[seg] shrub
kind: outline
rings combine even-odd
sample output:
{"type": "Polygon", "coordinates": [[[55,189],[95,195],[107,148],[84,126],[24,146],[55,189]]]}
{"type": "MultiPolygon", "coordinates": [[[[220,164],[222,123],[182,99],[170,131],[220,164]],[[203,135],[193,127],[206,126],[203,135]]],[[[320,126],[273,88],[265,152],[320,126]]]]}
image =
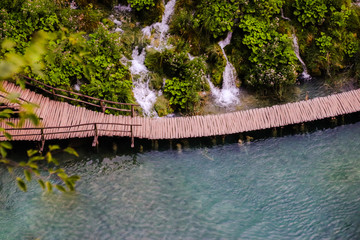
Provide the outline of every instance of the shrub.
{"type": "Polygon", "coordinates": [[[197,28],[201,28],[203,27],[212,34],[214,38],[216,38],[223,35],[227,32],[231,30],[234,25],[234,20],[240,12],[239,11],[239,7],[240,1],[236,1],[232,0],[228,1],[220,0],[202,0],[200,4],[196,7],[198,12],[194,20],[194,26],[197,28]]]}
{"type": "Polygon", "coordinates": [[[281,97],[285,86],[295,83],[296,77],[295,72],[297,60],[290,39],[286,34],[282,34],[277,31],[278,23],[274,22],[270,23],[263,19],[249,15],[245,15],[240,24],[240,28],[242,29],[244,36],[242,40],[243,45],[249,49],[249,63],[246,78],[246,84],[258,90],[269,90],[281,97]]]}

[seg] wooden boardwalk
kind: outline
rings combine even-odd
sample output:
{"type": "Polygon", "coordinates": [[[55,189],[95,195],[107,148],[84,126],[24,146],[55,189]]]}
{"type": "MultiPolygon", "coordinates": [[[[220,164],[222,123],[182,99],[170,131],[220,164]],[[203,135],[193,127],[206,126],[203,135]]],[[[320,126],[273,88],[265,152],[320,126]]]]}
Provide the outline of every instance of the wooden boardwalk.
{"type": "MultiPolygon", "coordinates": [[[[360,111],[360,89],[304,101],[286,104],[216,115],[169,118],[150,118],[108,115],[100,112],[96,112],[80,107],[73,106],[67,103],[55,101],[26,89],[24,90],[14,84],[5,82],[3,87],[9,92],[16,92],[21,93],[21,98],[27,101],[38,104],[40,107],[35,111],[42,120],[43,130],[34,127],[28,122],[23,129],[8,131],[14,135],[13,140],[22,140],[37,141],[55,139],[84,138],[89,137],[110,136],[130,137],[129,125],[133,124],[133,131],[134,137],[139,138],[156,140],[161,139],[173,139],[190,138],[223,135],[266,129],[323,119],[352,113],[360,111]]],[[[0,127],[9,128],[5,123],[1,123],[0,127]]],[[[0,140],[5,140],[4,136],[0,134],[0,140]]],[[[5,98],[0,98],[4,102],[5,98]]]]}

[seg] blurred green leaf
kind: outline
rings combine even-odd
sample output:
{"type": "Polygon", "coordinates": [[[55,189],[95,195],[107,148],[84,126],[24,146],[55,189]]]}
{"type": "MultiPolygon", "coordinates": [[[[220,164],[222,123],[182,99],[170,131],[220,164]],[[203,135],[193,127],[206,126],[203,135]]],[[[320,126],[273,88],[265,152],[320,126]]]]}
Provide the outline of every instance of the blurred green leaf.
{"type": "Polygon", "coordinates": [[[48,181],[47,180],[45,184],[48,192],[52,192],[53,187],[51,183],[48,181]]]}
{"type": "Polygon", "coordinates": [[[43,160],[44,160],[44,157],[42,156],[34,156],[30,158],[29,161],[30,162],[38,161],[43,160]]]}
{"type": "Polygon", "coordinates": [[[24,172],[25,178],[27,181],[31,181],[32,175],[31,177],[31,173],[27,170],[25,168],[24,172]]]}
{"type": "Polygon", "coordinates": [[[0,147],[0,153],[2,156],[2,158],[6,158],[7,154],[6,150],[1,146],[0,147]]]}
{"type": "Polygon", "coordinates": [[[78,153],[72,148],[70,147],[66,147],[68,148],[64,149],[64,152],[66,152],[77,157],[79,157],[78,153]]]}
{"type": "Polygon", "coordinates": [[[0,145],[6,149],[12,149],[12,147],[11,143],[7,142],[0,142],[0,145]]]}
{"type": "Polygon", "coordinates": [[[62,192],[66,192],[66,190],[63,186],[59,185],[55,185],[55,186],[58,190],[62,192]]]}
{"type": "Polygon", "coordinates": [[[41,179],[39,179],[38,182],[42,189],[44,190],[46,187],[44,181],[41,179]]]}
{"type": "Polygon", "coordinates": [[[52,151],[60,149],[60,146],[56,145],[49,145],[49,151],[52,151]]]}
{"type": "Polygon", "coordinates": [[[16,178],[18,186],[20,189],[21,190],[25,192],[27,191],[27,187],[24,181],[19,177],[16,178]]]}
{"type": "Polygon", "coordinates": [[[37,150],[29,149],[27,152],[28,157],[32,157],[34,155],[38,153],[38,151],[37,150]]]}

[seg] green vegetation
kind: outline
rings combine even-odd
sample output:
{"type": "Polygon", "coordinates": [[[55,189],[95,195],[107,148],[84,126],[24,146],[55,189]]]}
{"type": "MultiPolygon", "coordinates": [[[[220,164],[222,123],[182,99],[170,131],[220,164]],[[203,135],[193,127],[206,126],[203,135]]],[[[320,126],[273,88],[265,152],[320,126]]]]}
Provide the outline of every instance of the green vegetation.
{"type": "MultiPolygon", "coordinates": [[[[43,54],[43,74],[39,75],[33,67],[24,68],[24,73],[52,86],[71,89],[73,85],[80,81],[82,84],[79,92],[95,97],[113,101],[133,103],[134,101],[131,90],[132,84],[129,71],[120,61],[126,52],[125,47],[127,39],[123,40],[118,33],[109,31],[111,27],[110,21],[106,21],[104,10],[100,10],[89,4],[79,9],[73,10],[69,8],[69,2],[46,0],[38,0],[34,1],[24,1],[20,11],[12,11],[11,4],[1,10],[2,21],[0,21],[1,34],[0,42],[10,38],[15,44],[15,52],[23,53],[33,37],[34,32],[41,30],[49,32],[50,40],[47,44],[46,53],[43,54]]],[[[0,59],[8,55],[8,50],[2,49],[0,55],[0,59]]]]}
{"type": "MultiPolygon", "coordinates": [[[[27,154],[29,158],[28,161],[17,162],[8,158],[8,151],[12,149],[11,142],[4,141],[0,143],[0,167],[6,167],[17,183],[19,188],[23,191],[27,191],[27,183],[36,179],[41,188],[48,192],[52,192],[54,187],[62,192],[74,191],[76,182],[81,178],[75,175],[71,176],[67,175],[63,169],[57,167],[60,163],[53,157],[53,153],[60,150],[60,147],[56,145],[49,146],[49,151],[44,155],[36,150],[28,150],[27,154]],[[63,182],[54,184],[50,182],[52,176],[56,176],[63,182]],[[43,167],[43,162],[46,162],[49,168],[45,170],[43,167]]],[[[46,42],[49,40],[48,35],[44,32],[39,32],[33,36],[33,40],[28,47],[24,49],[24,54],[15,53],[13,50],[14,43],[9,40],[3,42],[2,49],[6,49],[7,53],[0,62],[0,85],[5,80],[28,67],[36,69],[38,74],[41,73],[39,66],[41,60],[41,56],[46,50],[44,47],[46,42]]],[[[6,93],[6,97],[10,103],[19,105],[18,117],[20,121],[16,124],[7,121],[9,118],[14,117],[15,112],[10,109],[5,109],[0,112],[0,121],[10,127],[21,128],[27,120],[34,125],[40,127],[40,120],[34,111],[38,106],[31,103],[22,103],[18,98],[20,94],[14,93],[6,93]]],[[[0,131],[9,141],[12,140],[12,136],[5,128],[1,128],[0,131]]],[[[78,156],[74,149],[69,147],[63,150],[63,151],[73,155],[78,156]]]]}
{"type": "MultiPolygon", "coordinates": [[[[326,77],[330,85],[336,75],[347,74],[346,79],[357,79],[360,83],[360,40],[360,8],[348,0],[259,0],[255,1],[243,0],[177,0],[175,13],[171,20],[168,41],[173,47],[161,51],[147,49],[146,65],[151,71],[151,87],[165,93],[155,106],[160,116],[175,111],[185,114],[196,114],[204,100],[200,92],[210,90],[203,78],[209,75],[215,86],[222,86],[222,74],[227,63],[218,44],[231,30],[233,33],[232,43],[225,48],[228,58],[236,69],[241,86],[262,94],[282,98],[290,86],[294,85],[302,68],[293,51],[292,35],[296,34],[299,42],[300,54],[307,65],[310,74],[315,77],[326,77]],[[197,60],[189,60],[188,53],[198,57],[197,60]]],[[[47,0],[6,0],[0,2],[0,42],[4,45],[0,52],[0,59],[4,59],[10,54],[24,54],[36,32],[41,30],[48,33],[49,39],[45,51],[42,55],[43,65],[32,66],[22,69],[24,73],[50,85],[71,90],[76,83],[81,82],[80,92],[92,96],[114,101],[134,103],[131,74],[124,58],[131,59],[131,52],[135,47],[144,48],[151,40],[142,37],[141,29],[149,24],[160,21],[164,10],[164,3],[160,0],[94,0],[90,1],[76,0],[77,9],[70,9],[71,1],[47,0]],[[132,12],[122,12],[115,16],[121,23],[121,28],[124,32],[114,30],[119,26],[114,23],[111,11],[115,4],[132,5],[132,12]],[[10,39],[15,45],[11,48],[7,48],[6,39],[10,39]]]]}

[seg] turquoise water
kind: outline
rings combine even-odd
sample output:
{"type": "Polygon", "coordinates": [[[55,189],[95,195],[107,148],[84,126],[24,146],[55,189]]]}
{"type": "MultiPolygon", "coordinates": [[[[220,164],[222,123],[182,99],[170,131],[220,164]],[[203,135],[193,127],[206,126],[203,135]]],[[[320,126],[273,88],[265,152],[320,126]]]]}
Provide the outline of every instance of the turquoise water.
{"type": "Polygon", "coordinates": [[[77,162],[69,161],[63,163],[68,172],[80,174],[82,178],[77,187],[78,194],[42,194],[38,186],[34,184],[27,193],[20,192],[6,172],[1,170],[0,191],[0,239],[103,239],[360,239],[360,123],[307,134],[266,139],[242,145],[234,144],[221,145],[210,148],[196,148],[184,149],[181,153],[175,150],[161,151],[151,151],[134,155],[94,154],[80,149],[81,157],[77,162]]]}

